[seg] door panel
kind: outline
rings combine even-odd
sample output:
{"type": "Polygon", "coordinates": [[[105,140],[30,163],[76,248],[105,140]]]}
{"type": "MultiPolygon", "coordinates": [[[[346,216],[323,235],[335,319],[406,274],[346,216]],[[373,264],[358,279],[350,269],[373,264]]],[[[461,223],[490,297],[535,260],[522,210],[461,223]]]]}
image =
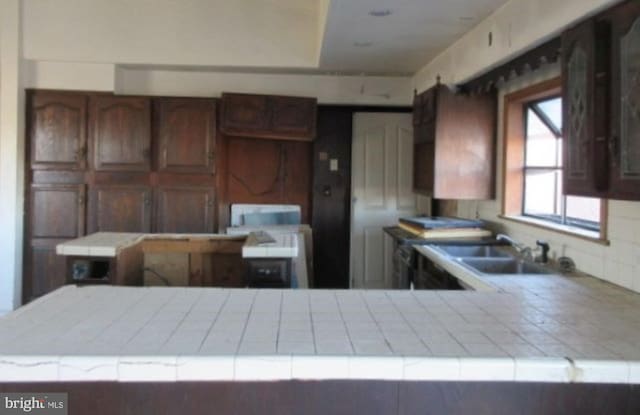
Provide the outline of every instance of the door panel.
{"type": "Polygon", "coordinates": [[[31,238],[76,238],[85,234],[85,185],[33,184],[31,188],[30,210],[31,214],[31,238]]]}
{"type": "Polygon", "coordinates": [[[216,128],[215,123],[215,104],[212,100],[198,99],[162,99],[157,104],[157,134],[159,139],[158,148],[158,170],[165,172],[214,174],[214,152],[216,128]]]}
{"type": "Polygon", "coordinates": [[[214,233],[214,209],[215,211],[214,190],[210,188],[186,187],[161,187],[158,189],[157,204],[158,213],[157,218],[156,231],[162,233],[214,233]]]}
{"type": "Polygon", "coordinates": [[[221,123],[222,130],[228,133],[242,133],[263,132],[269,129],[268,108],[268,97],[263,95],[239,94],[222,94],[222,112],[221,123]]]}
{"type": "Polygon", "coordinates": [[[150,167],[151,150],[150,145],[150,124],[151,124],[149,99],[145,98],[131,97],[95,96],[90,99],[90,123],[93,142],[93,161],[95,170],[149,171],[150,167]]]}
{"type": "Polygon", "coordinates": [[[102,185],[95,186],[90,190],[89,209],[89,232],[109,231],[114,232],[151,232],[151,189],[147,186],[102,185]]]}
{"type": "Polygon", "coordinates": [[[30,111],[31,167],[35,169],[58,169],[77,170],[84,169],[86,165],[86,96],[57,93],[39,93],[33,95],[30,111]]]}
{"type": "Polygon", "coordinates": [[[351,286],[359,288],[391,288],[391,263],[393,244],[384,237],[383,227],[396,225],[400,217],[416,215],[416,196],[411,191],[412,163],[406,160],[413,160],[412,114],[374,113],[357,113],[354,117],[352,161],[352,193],[353,197],[351,235],[351,286]]]}
{"type": "Polygon", "coordinates": [[[60,287],[65,284],[67,280],[66,269],[66,256],[61,256],[56,254],[56,244],[67,241],[63,239],[54,239],[50,240],[33,240],[30,247],[31,249],[26,253],[27,259],[27,275],[30,275],[30,279],[25,285],[25,291],[23,298],[27,301],[46,294],[60,287]]]}

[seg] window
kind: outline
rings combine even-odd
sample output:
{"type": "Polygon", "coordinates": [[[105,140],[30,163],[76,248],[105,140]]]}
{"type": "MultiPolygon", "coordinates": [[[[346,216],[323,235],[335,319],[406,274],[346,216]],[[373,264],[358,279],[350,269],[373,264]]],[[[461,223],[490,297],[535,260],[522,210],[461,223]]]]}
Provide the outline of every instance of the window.
{"type": "Polygon", "coordinates": [[[524,106],[525,115],[525,140],[523,209],[521,214],[528,216],[557,223],[596,231],[600,230],[600,199],[571,196],[563,196],[562,191],[562,100],[558,95],[540,100],[529,102],[524,106]]]}
{"type": "Polygon", "coordinates": [[[562,119],[561,78],[556,78],[506,95],[504,99],[504,142],[503,201],[502,212],[504,218],[521,222],[531,225],[606,243],[606,200],[563,195],[562,162],[563,141],[562,132],[562,119]]]}

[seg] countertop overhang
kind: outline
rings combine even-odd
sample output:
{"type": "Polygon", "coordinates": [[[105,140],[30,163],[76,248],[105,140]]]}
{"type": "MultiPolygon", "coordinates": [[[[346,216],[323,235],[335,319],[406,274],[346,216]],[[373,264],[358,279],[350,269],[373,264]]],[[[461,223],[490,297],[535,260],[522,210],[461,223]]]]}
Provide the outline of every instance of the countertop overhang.
{"type": "Polygon", "coordinates": [[[502,281],[502,292],[311,290],[265,290],[202,288],[66,286],[0,318],[0,382],[73,381],[121,381],[126,382],[234,380],[241,381],[307,379],[323,380],[344,379],[549,382],[640,383],[640,315],[640,296],[587,278],[576,281],[555,276],[539,276],[526,281],[502,281]]]}

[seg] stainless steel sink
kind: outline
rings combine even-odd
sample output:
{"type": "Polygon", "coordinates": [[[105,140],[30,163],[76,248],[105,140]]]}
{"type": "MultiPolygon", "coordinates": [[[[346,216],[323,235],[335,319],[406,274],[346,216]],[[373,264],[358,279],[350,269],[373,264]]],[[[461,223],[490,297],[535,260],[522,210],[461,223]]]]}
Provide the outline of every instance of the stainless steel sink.
{"type": "Polygon", "coordinates": [[[439,245],[436,247],[451,257],[462,258],[509,258],[513,256],[510,253],[494,246],[486,245],[439,245]]]}
{"type": "Polygon", "coordinates": [[[481,273],[490,274],[552,274],[552,272],[541,266],[529,262],[514,258],[486,258],[482,259],[478,258],[462,258],[461,262],[481,273]]]}

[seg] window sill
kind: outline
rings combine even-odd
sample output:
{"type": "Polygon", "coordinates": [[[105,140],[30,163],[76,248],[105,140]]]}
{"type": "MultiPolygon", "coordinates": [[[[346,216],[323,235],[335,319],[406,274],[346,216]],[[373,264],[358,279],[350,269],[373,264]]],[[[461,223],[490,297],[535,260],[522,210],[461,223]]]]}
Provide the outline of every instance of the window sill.
{"type": "Polygon", "coordinates": [[[502,219],[532,226],[570,236],[576,237],[581,239],[608,246],[610,243],[605,236],[597,232],[575,227],[564,225],[556,224],[546,221],[530,217],[513,215],[497,215],[502,219]]]}

